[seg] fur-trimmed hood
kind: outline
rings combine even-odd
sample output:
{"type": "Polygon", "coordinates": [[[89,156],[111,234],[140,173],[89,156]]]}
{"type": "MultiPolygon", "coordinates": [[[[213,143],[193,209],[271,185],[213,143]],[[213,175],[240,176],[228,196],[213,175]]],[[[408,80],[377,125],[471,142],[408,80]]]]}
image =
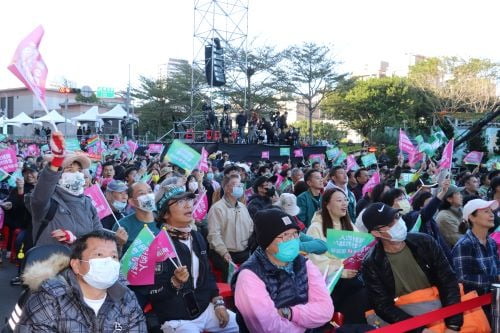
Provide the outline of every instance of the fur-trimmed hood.
{"type": "Polygon", "coordinates": [[[28,286],[31,291],[35,291],[39,289],[39,288],[43,282],[50,279],[54,277],[63,270],[69,267],[69,263],[70,259],[67,255],[60,253],[55,253],[45,260],[41,261],[37,261],[33,263],[26,267],[22,276],[22,280],[24,284],[28,286]]]}

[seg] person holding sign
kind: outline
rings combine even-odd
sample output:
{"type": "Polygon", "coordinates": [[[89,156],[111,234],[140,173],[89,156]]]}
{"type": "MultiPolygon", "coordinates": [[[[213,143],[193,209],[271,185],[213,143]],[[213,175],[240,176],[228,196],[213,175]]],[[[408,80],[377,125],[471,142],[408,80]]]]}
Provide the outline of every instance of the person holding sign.
{"type": "MultiPolygon", "coordinates": [[[[311,225],[307,231],[307,235],[325,241],[327,240],[327,229],[343,230],[350,231],[358,231],[351,221],[348,212],[348,206],[349,202],[344,192],[338,188],[332,188],[325,191],[322,198],[321,209],[314,215],[311,225]]],[[[368,308],[368,301],[365,289],[362,282],[359,278],[358,271],[351,269],[344,269],[340,279],[332,294],[333,301],[336,309],[344,315],[344,324],[359,324],[366,323],[364,313],[368,308]]],[[[321,272],[329,271],[327,274],[341,269],[343,260],[328,253],[323,254],[310,254],[311,261],[318,267],[321,272]]]]}
{"type": "MultiPolygon", "coordinates": [[[[364,259],[362,274],[367,289],[370,302],[375,312],[367,318],[369,323],[381,322],[392,323],[398,322],[426,312],[461,302],[457,278],[442,250],[430,235],[419,233],[407,233],[406,225],[400,214],[401,209],[394,208],[382,203],[373,203],[364,212],[362,216],[363,222],[368,231],[380,241],[364,259]],[[431,291],[430,287],[436,287],[439,293],[440,305],[424,309],[414,300],[418,292],[431,291]],[[407,299],[409,304],[404,310],[396,305],[395,297],[407,299]]],[[[463,323],[463,314],[459,314],[443,319],[446,326],[445,333],[459,332],[463,323]]]]}
{"type": "Polygon", "coordinates": [[[159,210],[158,217],[158,222],[163,223],[175,249],[177,262],[168,259],[157,264],[155,275],[155,282],[153,286],[142,287],[148,289],[148,298],[161,324],[161,329],[165,332],[187,333],[208,331],[213,332],[238,332],[235,314],[226,309],[223,299],[219,295],[214,275],[210,269],[207,251],[207,245],[202,235],[191,228],[194,198],[194,194],[187,192],[181,186],[169,185],[166,189],[165,193],[158,203],[159,210]]]}
{"type": "Polygon", "coordinates": [[[331,319],[333,314],[333,304],[321,273],[313,263],[299,254],[299,227],[290,216],[280,209],[272,208],[259,211],[254,218],[258,247],[252,255],[233,276],[232,287],[235,293],[235,304],[243,318],[239,322],[240,326],[246,326],[249,331],[262,333],[269,332],[304,332],[308,329],[321,327],[331,319]]]}

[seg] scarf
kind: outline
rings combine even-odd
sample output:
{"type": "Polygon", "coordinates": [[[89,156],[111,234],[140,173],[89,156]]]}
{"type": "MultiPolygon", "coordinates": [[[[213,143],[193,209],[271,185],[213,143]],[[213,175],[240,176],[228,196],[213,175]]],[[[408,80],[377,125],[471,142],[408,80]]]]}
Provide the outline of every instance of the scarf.
{"type": "Polygon", "coordinates": [[[165,224],[167,233],[168,233],[171,238],[174,238],[180,240],[189,240],[191,236],[191,232],[192,228],[190,227],[180,228],[171,226],[167,224],[165,224]]]}

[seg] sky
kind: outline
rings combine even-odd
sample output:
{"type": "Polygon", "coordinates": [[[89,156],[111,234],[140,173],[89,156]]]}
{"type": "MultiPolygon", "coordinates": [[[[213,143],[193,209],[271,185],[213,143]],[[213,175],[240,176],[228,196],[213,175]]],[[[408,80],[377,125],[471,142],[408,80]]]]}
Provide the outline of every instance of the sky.
{"type": "MultiPolygon", "coordinates": [[[[500,1],[473,1],[425,0],[417,1],[391,0],[249,0],[248,23],[248,37],[256,45],[274,45],[280,48],[308,41],[329,45],[335,58],[342,63],[340,68],[341,72],[360,73],[366,68],[375,69],[381,61],[389,61],[389,73],[404,73],[412,55],[477,57],[500,61],[500,46],[498,42],[498,16],[500,1]]],[[[169,58],[193,59],[194,2],[190,0],[112,0],[60,1],[19,0],[1,2],[0,14],[0,89],[18,87],[23,85],[6,69],[19,42],[41,23],[46,32],[39,48],[49,70],[47,86],[59,86],[65,77],[77,87],[88,85],[94,90],[98,87],[110,87],[120,90],[126,87],[130,73],[132,85],[136,85],[139,75],[154,77],[158,75],[160,65],[167,63],[169,58]]],[[[209,0],[198,0],[203,3],[209,0]]]]}

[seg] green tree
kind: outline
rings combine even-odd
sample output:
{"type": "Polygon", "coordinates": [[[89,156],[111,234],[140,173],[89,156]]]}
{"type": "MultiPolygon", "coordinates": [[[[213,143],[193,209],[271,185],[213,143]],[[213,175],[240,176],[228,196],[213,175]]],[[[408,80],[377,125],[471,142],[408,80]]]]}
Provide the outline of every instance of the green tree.
{"type": "Polygon", "coordinates": [[[399,128],[406,127],[413,128],[416,132],[420,132],[431,127],[429,121],[432,110],[427,107],[421,92],[410,84],[407,79],[399,77],[388,77],[384,78],[374,78],[366,80],[360,80],[350,79],[341,81],[333,92],[329,94],[320,107],[333,119],[338,119],[345,125],[359,132],[366,137],[371,137],[371,133],[382,132],[386,126],[399,128]]]}
{"type": "Polygon", "coordinates": [[[475,135],[470,138],[467,142],[467,148],[469,152],[472,151],[478,151],[486,153],[483,159],[487,159],[486,158],[488,151],[486,146],[484,136],[482,131],[479,135],[475,135]]]}
{"type": "Polygon", "coordinates": [[[84,103],[88,103],[95,104],[99,103],[99,100],[93,91],[92,94],[90,97],[86,97],[84,96],[80,93],[77,94],[75,98],[75,101],[84,103]]]}
{"type": "Polygon", "coordinates": [[[432,57],[423,60],[410,67],[408,76],[412,83],[423,91],[426,101],[435,112],[447,111],[452,112],[489,112],[497,100],[495,82],[498,78],[499,64],[493,62],[487,59],[472,58],[468,60],[456,57],[432,57]]]}
{"type": "MultiPolygon", "coordinates": [[[[138,101],[139,106],[136,111],[140,119],[139,129],[142,133],[149,131],[158,138],[172,129],[174,120],[183,120],[190,114],[191,106],[191,65],[187,64],[179,65],[178,71],[172,77],[153,79],[142,76],[139,78],[140,86],[132,89],[131,96],[138,101]]],[[[194,75],[203,75],[203,73],[199,73],[195,71],[194,75]]],[[[201,101],[195,101],[196,104],[201,101]]]]}
{"type": "MultiPolygon", "coordinates": [[[[346,131],[341,130],[334,124],[328,122],[322,121],[313,121],[313,134],[314,138],[318,139],[327,140],[330,142],[339,141],[347,135],[346,131]]],[[[309,124],[307,120],[300,120],[302,121],[297,121],[290,125],[299,129],[301,133],[307,133],[309,128],[309,124]]]]}
{"type": "Polygon", "coordinates": [[[327,93],[333,90],[339,80],[343,78],[347,74],[337,74],[337,67],[339,64],[331,55],[331,51],[329,47],[310,42],[306,42],[301,45],[292,46],[284,51],[284,60],[277,73],[281,82],[284,84],[284,91],[290,93],[299,99],[301,103],[304,103],[308,111],[309,119],[309,141],[313,142],[313,134],[312,117],[314,112],[326,97],[327,93]]]}
{"type": "Polygon", "coordinates": [[[226,47],[226,55],[237,61],[228,62],[227,73],[227,78],[233,83],[228,85],[225,92],[234,106],[249,113],[252,109],[259,113],[277,109],[278,107],[280,83],[276,75],[276,68],[283,58],[283,53],[278,51],[272,46],[267,46],[251,48],[245,53],[243,49],[237,49],[229,47],[226,47]],[[237,80],[237,73],[244,73],[244,80],[237,80]]]}

